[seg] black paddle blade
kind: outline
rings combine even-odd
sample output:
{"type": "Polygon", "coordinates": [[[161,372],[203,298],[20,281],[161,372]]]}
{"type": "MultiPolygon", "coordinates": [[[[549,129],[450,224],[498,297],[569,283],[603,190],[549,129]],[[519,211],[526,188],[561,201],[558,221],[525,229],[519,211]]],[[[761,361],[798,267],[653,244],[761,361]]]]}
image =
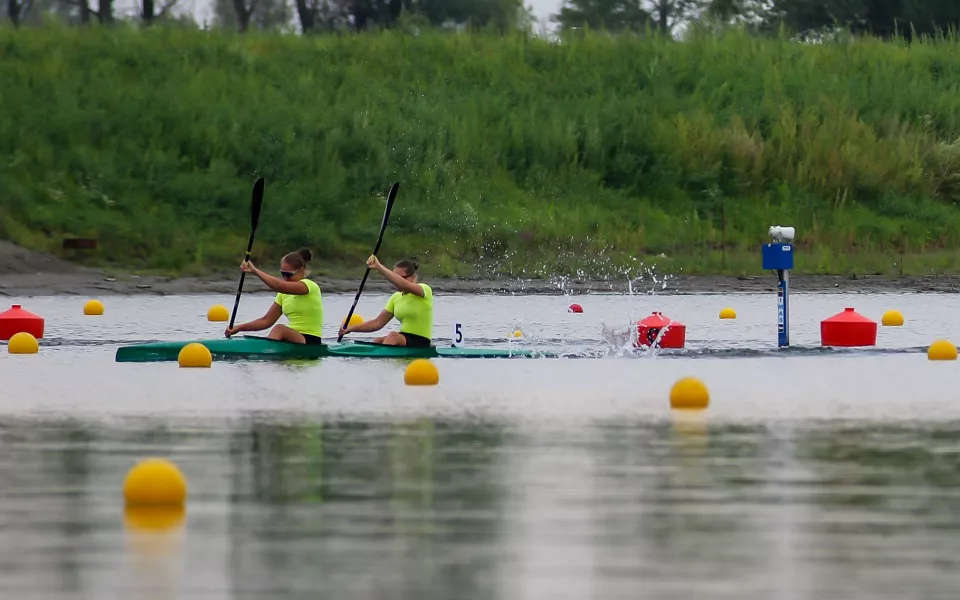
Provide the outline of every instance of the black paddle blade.
{"type": "Polygon", "coordinates": [[[264,192],[264,186],[265,184],[263,176],[255,182],[252,193],[251,210],[251,229],[256,231],[258,224],[264,192]]]}
{"type": "Polygon", "coordinates": [[[381,231],[383,231],[386,227],[392,207],[395,201],[399,187],[399,182],[395,182],[391,187],[387,198],[383,220],[382,219],[381,231]]]}
{"type": "Polygon", "coordinates": [[[378,238],[378,240],[373,253],[375,255],[378,253],[387,225],[392,208],[398,192],[399,182],[395,182],[391,187],[387,199],[383,218],[378,238]]]}

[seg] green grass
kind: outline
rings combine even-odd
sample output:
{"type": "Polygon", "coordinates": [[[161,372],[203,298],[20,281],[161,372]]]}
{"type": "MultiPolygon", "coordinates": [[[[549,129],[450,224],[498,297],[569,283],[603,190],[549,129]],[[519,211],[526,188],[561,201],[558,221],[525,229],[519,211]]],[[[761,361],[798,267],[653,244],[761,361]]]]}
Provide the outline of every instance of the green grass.
{"type": "Polygon", "coordinates": [[[270,265],[285,252],[306,244],[319,254],[313,271],[361,265],[375,242],[388,186],[399,179],[401,190],[381,255],[387,262],[414,254],[431,276],[611,274],[637,258],[679,273],[760,273],[759,247],[772,223],[797,227],[797,273],[899,273],[902,250],[907,274],[960,272],[960,40],[942,39],[909,45],[861,39],[814,46],[732,32],[679,43],[664,39],[589,35],[554,43],[522,36],[392,32],[337,36],[235,35],[176,28],[71,28],[53,25],[34,29],[0,28],[0,235],[33,249],[58,251],[62,236],[98,237],[102,245],[93,262],[190,275],[237,264],[246,245],[250,188],[258,175],[268,182],[255,254],[270,265]]]}

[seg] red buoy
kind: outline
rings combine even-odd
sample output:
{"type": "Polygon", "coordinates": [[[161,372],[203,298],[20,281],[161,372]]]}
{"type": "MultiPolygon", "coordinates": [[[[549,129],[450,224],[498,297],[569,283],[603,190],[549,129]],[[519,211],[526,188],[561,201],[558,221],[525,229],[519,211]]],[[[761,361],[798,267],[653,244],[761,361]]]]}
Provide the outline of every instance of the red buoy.
{"type": "Polygon", "coordinates": [[[25,332],[29,333],[39,340],[43,337],[44,327],[44,319],[37,315],[22,309],[20,304],[15,304],[8,310],[0,313],[0,340],[8,341],[15,333],[25,332]]]}
{"type": "Polygon", "coordinates": [[[876,342],[878,323],[860,314],[855,312],[853,308],[845,308],[844,311],[821,321],[821,346],[851,347],[860,346],[874,346],[876,342]]]}
{"type": "Polygon", "coordinates": [[[671,348],[676,349],[683,348],[685,343],[685,325],[666,317],[660,312],[655,312],[637,323],[638,337],[635,347],[650,347],[656,343],[660,348],[671,348]],[[656,341],[659,335],[659,342],[656,341]]]}
{"type": "Polygon", "coordinates": [[[571,304],[568,308],[568,312],[575,313],[582,313],[583,309],[581,305],[574,303],[575,304],[571,304]]]}

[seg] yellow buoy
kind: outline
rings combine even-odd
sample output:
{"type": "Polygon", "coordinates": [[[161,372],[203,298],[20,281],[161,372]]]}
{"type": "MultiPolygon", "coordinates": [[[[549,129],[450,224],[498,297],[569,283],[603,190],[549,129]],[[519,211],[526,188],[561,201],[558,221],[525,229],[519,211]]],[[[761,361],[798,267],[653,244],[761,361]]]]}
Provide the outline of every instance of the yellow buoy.
{"type": "Polygon", "coordinates": [[[439,374],[435,365],[427,359],[416,359],[408,365],[404,376],[404,380],[407,385],[437,385],[439,381],[439,374]]]}
{"type": "Polygon", "coordinates": [[[128,472],[123,485],[123,492],[126,506],[183,506],[187,493],[187,485],[185,477],[176,465],[169,461],[161,458],[149,458],[138,463],[128,472]]]}
{"type": "Polygon", "coordinates": [[[676,409],[705,409],[709,403],[709,391],[703,382],[698,379],[690,377],[686,377],[681,379],[675,383],[670,392],[670,398],[671,406],[676,409]]]}
{"type": "Polygon", "coordinates": [[[348,326],[352,326],[359,325],[364,323],[364,319],[359,315],[355,313],[351,315],[348,326]]]}
{"type": "Polygon", "coordinates": [[[736,319],[737,317],[736,313],[733,309],[729,307],[725,307],[720,311],[719,318],[722,319],[736,319]]]}
{"type": "Polygon", "coordinates": [[[207,313],[208,321],[217,322],[223,322],[228,321],[230,315],[228,310],[224,305],[217,304],[210,307],[207,313]]]}
{"type": "Polygon", "coordinates": [[[181,349],[178,355],[178,362],[180,367],[197,368],[203,368],[210,367],[212,363],[212,355],[209,349],[201,343],[194,342],[186,345],[181,349]]]}
{"type": "Polygon", "coordinates": [[[523,333],[519,329],[514,331],[513,330],[512,337],[517,338],[519,338],[523,336],[523,333]]]}
{"type": "Polygon", "coordinates": [[[37,339],[31,334],[26,332],[18,332],[11,337],[8,342],[8,352],[11,354],[33,354],[37,353],[39,348],[37,339]]]}
{"type": "Polygon", "coordinates": [[[92,316],[96,316],[103,315],[104,311],[104,307],[101,301],[95,299],[91,299],[86,302],[83,309],[84,315],[92,316]]]}
{"type": "Polygon", "coordinates": [[[904,317],[898,310],[887,310],[882,316],[882,326],[902,326],[904,323],[904,317]]]}
{"type": "Polygon", "coordinates": [[[940,339],[942,340],[936,340],[928,349],[927,354],[929,360],[956,360],[958,357],[958,351],[956,346],[949,341],[940,339]]]}

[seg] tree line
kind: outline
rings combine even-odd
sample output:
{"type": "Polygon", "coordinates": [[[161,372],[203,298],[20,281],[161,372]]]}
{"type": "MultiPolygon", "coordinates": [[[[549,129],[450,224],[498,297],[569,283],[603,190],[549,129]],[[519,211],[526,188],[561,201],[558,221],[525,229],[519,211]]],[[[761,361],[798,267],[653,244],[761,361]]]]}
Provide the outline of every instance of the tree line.
{"type": "MultiPolygon", "coordinates": [[[[242,33],[252,29],[263,31],[298,28],[303,34],[311,34],[352,30],[393,29],[402,21],[427,26],[447,27],[470,25],[506,31],[520,27],[527,27],[533,20],[529,9],[524,7],[521,0],[213,0],[212,27],[232,29],[242,33]]],[[[45,16],[51,16],[73,24],[84,25],[96,22],[106,24],[119,20],[137,20],[148,26],[160,21],[190,23],[194,19],[184,11],[178,11],[178,0],[137,0],[135,14],[119,14],[112,0],[2,0],[3,5],[0,17],[4,16],[16,26],[40,23],[45,16]]]]}
{"type": "MultiPolygon", "coordinates": [[[[960,0],[565,0],[551,19],[562,32],[586,29],[625,32],[657,31],[673,35],[686,26],[714,27],[740,24],[758,33],[785,29],[811,37],[838,30],[889,38],[899,36],[909,39],[917,35],[933,35],[955,31],[960,25],[960,0]]],[[[213,0],[213,20],[207,25],[239,31],[296,29],[305,34],[394,28],[404,22],[422,26],[487,28],[502,32],[533,27],[532,9],[519,0],[213,0]]],[[[119,14],[112,0],[2,0],[2,15],[16,26],[39,23],[47,15],[80,25],[96,22],[106,24],[119,20],[137,20],[148,26],[158,21],[193,22],[192,17],[177,9],[178,0],[138,0],[134,14],[119,14]]]]}
{"type": "Polygon", "coordinates": [[[960,25],[960,0],[566,0],[554,19],[562,29],[590,28],[617,32],[654,30],[673,35],[681,25],[710,26],[741,24],[758,33],[778,31],[784,29],[811,37],[841,30],[887,38],[899,36],[909,39],[916,35],[932,35],[955,31],[960,25]]]}

